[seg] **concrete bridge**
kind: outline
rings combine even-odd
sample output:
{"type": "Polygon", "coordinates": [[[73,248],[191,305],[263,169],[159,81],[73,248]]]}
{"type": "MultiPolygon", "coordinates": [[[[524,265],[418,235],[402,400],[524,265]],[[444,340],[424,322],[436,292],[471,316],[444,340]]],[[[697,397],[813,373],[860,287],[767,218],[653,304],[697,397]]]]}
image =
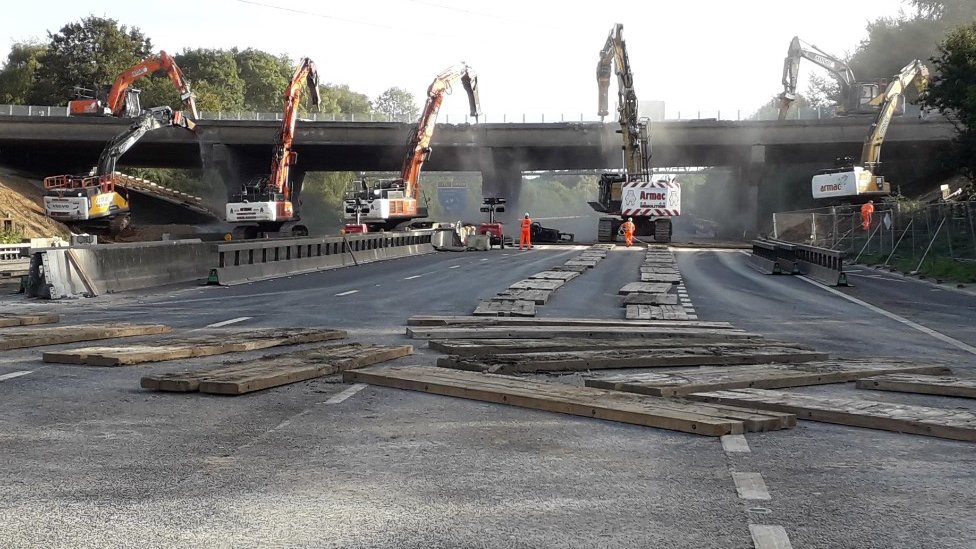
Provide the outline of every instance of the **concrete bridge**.
{"type": "MultiPolygon", "coordinates": [[[[836,156],[858,156],[870,119],[861,117],[794,121],[671,121],[652,124],[653,166],[730,166],[740,169],[741,179],[755,187],[769,170],[783,165],[803,165],[812,170],[830,166],[836,156]]],[[[439,125],[433,140],[433,154],[424,169],[432,171],[481,171],[486,195],[517,197],[521,171],[568,169],[620,169],[620,140],[615,123],[579,123],[439,125]]],[[[278,121],[202,120],[195,134],[175,129],[160,130],[147,136],[122,159],[125,166],[216,169],[229,190],[249,176],[267,171],[278,121]]],[[[0,116],[0,162],[41,176],[87,169],[94,163],[104,143],[127,126],[128,121],[108,118],[81,118],[0,116]]],[[[299,181],[307,171],[398,171],[413,124],[359,122],[299,122],[295,141],[299,159],[295,176],[299,181]]],[[[898,173],[901,182],[930,178],[944,169],[941,161],[953,134],[953,127],[941,117],[924,120],[905,118],[892,121],[882,156],[888,173],[898,173]]]]}

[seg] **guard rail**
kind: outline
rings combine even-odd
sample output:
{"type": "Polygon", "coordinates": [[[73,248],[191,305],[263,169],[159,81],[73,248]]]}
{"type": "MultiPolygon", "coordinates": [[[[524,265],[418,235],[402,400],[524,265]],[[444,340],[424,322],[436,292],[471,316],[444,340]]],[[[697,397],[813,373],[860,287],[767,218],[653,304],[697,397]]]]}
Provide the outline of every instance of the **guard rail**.
{"type": "Polygon", "coordinates": [[[848,280],[843,265],[846,252],[834,250],[803,244],[794,243],[771,239],[757,239],[752,242],[753,247],[751,263],[764,272],[771,274],[798,274],[808,276],[831,286],[848,286],[848,280]]]}

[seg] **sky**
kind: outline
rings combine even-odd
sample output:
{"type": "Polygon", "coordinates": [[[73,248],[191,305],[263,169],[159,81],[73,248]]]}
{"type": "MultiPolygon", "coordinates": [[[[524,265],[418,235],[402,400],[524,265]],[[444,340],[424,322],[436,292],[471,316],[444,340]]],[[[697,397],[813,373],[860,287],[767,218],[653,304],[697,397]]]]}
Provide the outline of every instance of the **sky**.
{"type": "MultiPolygon", "coordinates": [[[[198,0],[194,2],[162,2],[46,0],[42,10],[27,2],[6,3],[0,23],[0,59],[5,59],[12,43],[29,40],[47,41],[47,33],[90,14],[117,19],[121,24],[137,27],[150,37],[155,47],[174,54],[186,48],[254,48],[297,59],[307,55],[317,63],[321,81],[344,84],[373,98],[391,86],[402,87],[421,100],[432,79],[442,70],[462,60],[478,72],[482,109],[489,122],[520,120],[596,120],[597,92],[595,73],[598,53],[614,23],[622,23],[639,100],[664,100],[668,118],[711,117],[734,118],[739,111],[744,118],[780,91],[783,59],[794,34],[837,57],[850,53],[865,36],[867,22],[911,9],[903,0],[820,0],[816,2],[783,2],[779,0],[622,0],[584,3],[574,0],[358,0],[337,2],[326,0],[198,0]]],[[[459,86],[456,99],[446,98],[439,120],[453,122],[463,116],[467,105],[459,86]]],[[[809,74],[824,74],[822,69],[804,63],[798,90],[804,92],[809,74]]],[[[611,84],[611,107],[616,94],[616,81],[611,84]]]]}

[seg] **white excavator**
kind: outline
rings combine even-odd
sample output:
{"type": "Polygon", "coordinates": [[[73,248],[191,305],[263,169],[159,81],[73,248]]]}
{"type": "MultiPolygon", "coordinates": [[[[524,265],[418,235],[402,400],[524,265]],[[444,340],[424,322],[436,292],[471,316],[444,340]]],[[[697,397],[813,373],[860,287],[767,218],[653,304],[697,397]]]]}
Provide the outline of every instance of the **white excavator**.
{"type": "Polygon", "coordinates": [[[891,185],[879,171],[881,163],[881,148],[890,123],[907,89],[914,88],[920,94],[928,83],[929,70],[921,61],[915,59],[896,74],[880,98],[879,109],[870,127],[862,148],[860,163],[855,165],[850,157],[838,159],[834,168],[819,171],[812,179],[812,194],[815,199],[842,199],[853,202],[866,201],[874,197],[891,195],[891,185]]]}

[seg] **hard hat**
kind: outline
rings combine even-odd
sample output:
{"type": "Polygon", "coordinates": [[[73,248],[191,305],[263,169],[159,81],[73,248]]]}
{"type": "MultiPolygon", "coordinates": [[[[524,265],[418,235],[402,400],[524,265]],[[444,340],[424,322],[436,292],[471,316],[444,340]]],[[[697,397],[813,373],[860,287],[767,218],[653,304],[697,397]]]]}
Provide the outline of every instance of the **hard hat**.
{"type": "Polygon", "coordinates": [[[524,217],[527,217],[525,218],[529,217],[529,213],[527,212],[525,212],[524,217]]]}
{"type": "Polygon", "coordinates": [[[633,220],[632,217],[628,217],[628,221],[632,221],[633,220]]]}

